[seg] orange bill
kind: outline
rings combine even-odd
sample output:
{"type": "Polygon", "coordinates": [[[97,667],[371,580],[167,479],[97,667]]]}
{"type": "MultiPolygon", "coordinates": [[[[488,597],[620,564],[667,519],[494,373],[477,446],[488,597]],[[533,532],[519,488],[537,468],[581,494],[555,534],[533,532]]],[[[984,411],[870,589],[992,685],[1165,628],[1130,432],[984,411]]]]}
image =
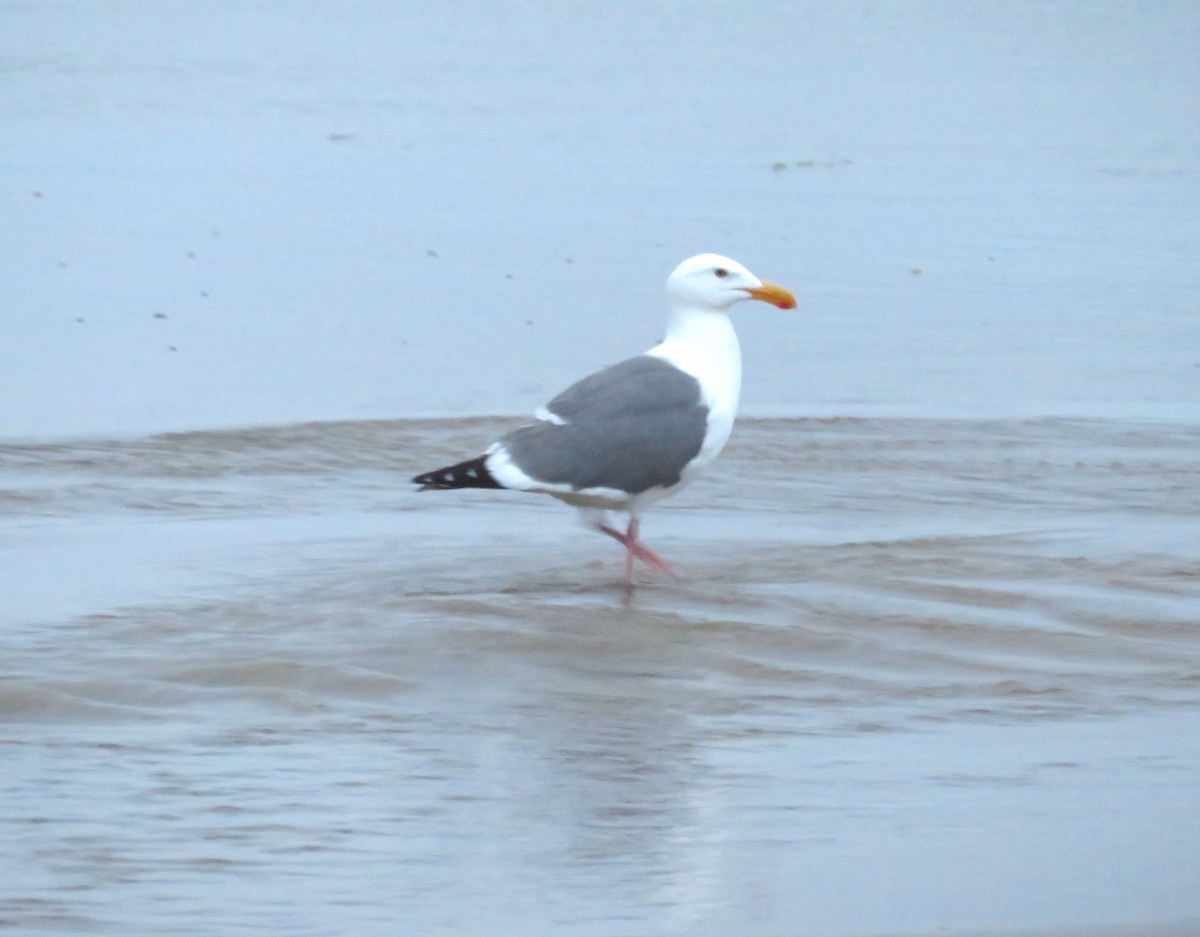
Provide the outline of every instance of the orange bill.
{"type": "Polygon", "coordinates": [[[748,289],[749,294],[756,299],[769,303],[783,309],[793,309],[797,307],[797,302],[793,294],[785,288],[769,283],[763,283],[760,287],[748,289]]]}

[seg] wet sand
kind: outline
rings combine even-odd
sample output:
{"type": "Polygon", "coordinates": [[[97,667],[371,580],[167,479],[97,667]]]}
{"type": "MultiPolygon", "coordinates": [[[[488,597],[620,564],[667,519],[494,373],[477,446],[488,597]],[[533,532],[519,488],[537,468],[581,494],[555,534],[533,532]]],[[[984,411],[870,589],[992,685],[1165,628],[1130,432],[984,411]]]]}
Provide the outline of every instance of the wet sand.
{"type": "Polygon", "coordinates": [[[0,308],[0,372],[7,376],[0,437],[42,438],[348,419],[529,413],[578,377],[648,347],[661,337],[664,279],[681,259],[708,250],[728,255],[797,293],[799,313],[741,309],[735,318],[746,354],[744,412],[760,416],[1081,416],[1194,421],[1200,392],[1194,256],[1200,233],[1198,10],[1184,3],[1134,8],[1077,0],[912,8],[867,2],[629,3],[584,8],[578,3],[462,0],[436,6],[299,0],[286,12],[215,0],[202,10],[174,0],[114,12],[78,0],[0,8],[0,36],[12,44],[0,93],[6,304],[0,308]]]}
{"type": "Polygon", "coordinates": [[[0,801],[1,921],[15,931],[238,933],[264,927],[286,933],[758,933],[843,935],[1042,933],[1129,925],[1134,933],[1195,933],[1196,905],[1200,704],[1200,469],[1196,426],[1109,421],[743,420],[717,470],[647,518],[645,536],[686,572],[680,585],[643,572],[633,608],[621,607],[621,551],[550,500],[504,492],[412,493],[407,476],[481,445],[508,420],[329,423],[0,447],[4,515],[2,743],[9,768],[0,801]]]}

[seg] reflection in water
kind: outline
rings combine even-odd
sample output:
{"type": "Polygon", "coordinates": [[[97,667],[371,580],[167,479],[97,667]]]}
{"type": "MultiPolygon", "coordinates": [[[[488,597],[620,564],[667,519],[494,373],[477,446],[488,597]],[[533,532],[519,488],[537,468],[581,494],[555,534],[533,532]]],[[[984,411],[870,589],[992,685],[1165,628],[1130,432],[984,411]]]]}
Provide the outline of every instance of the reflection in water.
{"type": "Polygon", "coordinates": [[[683,585],[646,578],[633,609],[621,608],[621,553],[554,505],[503,493],[415,496],[403,483],[414,467],[492,435],[492,421],[340,424],[0,448],[7,551],[0,743],[5,754],[0,921],[15,928],[187,934],[255,927],[293,934],[355,933],[729,933],[754,920],[770,932],[882,933],[1194,917],[1197,759],[1192,749],[1200,687],[1200,588],[1193,533],[1200,508],[1195,427],[1108,422],[746,421],[717,473],[647,520],[646,538],[663,542],[689,574],[683,585]],[[1095,854],[1126,887],[1096,892],[1095,854]]]}

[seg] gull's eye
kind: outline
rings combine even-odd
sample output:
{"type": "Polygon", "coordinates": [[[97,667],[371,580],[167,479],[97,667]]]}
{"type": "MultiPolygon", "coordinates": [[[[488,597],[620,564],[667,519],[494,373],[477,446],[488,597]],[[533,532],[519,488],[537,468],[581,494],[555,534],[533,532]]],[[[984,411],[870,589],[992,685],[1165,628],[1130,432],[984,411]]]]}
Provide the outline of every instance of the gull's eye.
{"type": "Polygon", "coordinates": [[[714,272],[718,278],[726,278],[729,276],[729,272],[727,269],[718,267],[714,272]]]}

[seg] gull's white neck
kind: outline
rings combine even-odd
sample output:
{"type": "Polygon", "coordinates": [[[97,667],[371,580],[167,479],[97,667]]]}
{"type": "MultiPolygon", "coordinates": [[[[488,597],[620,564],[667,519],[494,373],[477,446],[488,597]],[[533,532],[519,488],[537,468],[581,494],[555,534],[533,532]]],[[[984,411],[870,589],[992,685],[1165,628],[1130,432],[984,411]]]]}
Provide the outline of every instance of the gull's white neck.
{"type": "Polygon", "coordinates": [[[741,362],[740,345],[729,317],[725,312],[698,307],[678,305],[672,307],[664,340],[647,353],[661,358],[692,375],[699,381],[706,404],[710,410],[710,423],[714,417],[723,423],[727,421],[730,428],[738,407],[741,382],[741,362]]]}

